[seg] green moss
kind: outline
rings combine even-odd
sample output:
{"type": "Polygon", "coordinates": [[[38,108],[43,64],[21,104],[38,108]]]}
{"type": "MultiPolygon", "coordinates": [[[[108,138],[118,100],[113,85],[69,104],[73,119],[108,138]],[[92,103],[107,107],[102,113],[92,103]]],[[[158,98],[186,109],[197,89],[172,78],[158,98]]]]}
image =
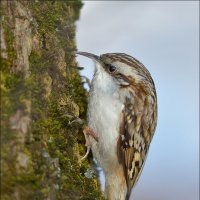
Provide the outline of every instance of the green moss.
{"type": "Polygon", "coordinates": [[[23,75],[13,73],[11,69],[16,56],[13,44],[15,39],[13,32],[8,25],[6,17],[8,14],[5,8],[3,12],[5,16],[4,24],[5,34],[8,34],[6,38],[6,43],[8,47],[8,59],[2,60],[1,87],[1,93],[2,97],[1,101],[2,115],[1,114],[2,124],[1,128],[2,134],[2,160],[1,164],[2,168],[1,177],[2,183],[1,188],[2,194],[2,199],[14,199],[14,195],[18,194],[21,199],[71,199],[80,199],[89,200],[102,198],[97,179],[95,175],[91,178],[87,178],[84,174],[92,166],[86,161],[80,164],[78,158],[85,153],[85,143],[81,128],[81,124],[75,123],[71,124],[70,121],[78,117],[84,120],[86,116],[87,104],[87,93],[82,84],[75,58],[74,51],[76,48],[75,39],[75,27],[74,22],[78,19],[82,1],[20,1],[25,7],[29,9],[33,16],[32,25],[32,30],[38,40],[39,45],[36,49],[32,49],[31,55],[29,56],[30,72],[30,76],[25,79],[23,75]],[[16,114],[17,110],[22,110],[24,115],[30,116],[31,120],[31,125],[23,143],[18,140],[18,130],[10,129],[10,117],[16,114]],[[28,159],[28,165],[24,168],[19,166],[19,157],[20,153],[28,159]]]}
{"type": "Polygon", "coordinates": [[[5,39],[6,46],[7,50],[8,57],[7,59],[3,58],[1,58],[1,70],[3,70],[9,72],[9,71],[13,65],[14,58],[15,60],[16,58],[16,52],[14,48],[14,35],[13,31],[14,25],[13,27],[14,22],[10,19],[9,18],[9,17],[4,9],[1,9],[1,17],[2,15],[1,26],[2,26],[5,39]]]}

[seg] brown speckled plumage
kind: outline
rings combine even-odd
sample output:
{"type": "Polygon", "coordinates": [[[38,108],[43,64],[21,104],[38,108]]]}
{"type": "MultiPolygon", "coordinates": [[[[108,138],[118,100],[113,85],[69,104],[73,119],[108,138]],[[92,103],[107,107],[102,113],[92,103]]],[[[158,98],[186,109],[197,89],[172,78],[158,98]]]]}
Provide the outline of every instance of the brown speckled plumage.
{"type": "Polygon", "coordinates": [[[124,170],[124,174],[126,178],[127,186],[128,190],[127,195],[130,195],[131,189],[136,183],[142,170],[147,154],[151,140],[155,131],[157,120],[157,99],[155,87],[154,83],[147,69],[137,60],[125,54],[110,54],[108,57],[114,61],[119,61],[128,65],[134,68],[140,76],[144,78],[139,84],[134,79],[134,77],[128,76],[118,73],[114,74],[117,78],[121,77],[124,81],[130,83],[125,87],[121,84],[121,90],[126,90],[126,93],[129,93],[128,97],[125,98],[124,104],[125,106],[122,113],[121,122],[119,142],[118,149],[118,154],[120,162],[123,164],[124,170]]]}
{"type": "Polygon", "coordinates": [[[157,120],[157,100],[155,86],[150,74],[143,64],[134,58],[126,54],[118,53],[114,53],[104,54],[99,57],[92,54],[84,53],[79,53],[97,61],[100,67],[96,71],[94,77],[90,94],[89,115],[89,121],[93,120],[90,124],[97,132],[100,131],[99,143],[92,143],[92,150],[94,155],[104,170],[107,182],[107,195],[108,199],[129,199],[130,194],[133,187],[136,183],[140,175],[145,162],[151,141],[155,131],[157,120]],[[101,106],[97,105],[102,103],[105,95],[109,97],[109,102],[105,102],[105,106],[110,106],[110,117],[108,114],[108,119],[113,120],[117,117],[113,115],[112,110],[118,110],[119,115],[114,126],[117,126],[117,133],[113,129],[113,133],[111,133],[102,127],[108,122],[101,117],[97,118],[96,115],[101,115],[101,112],[97,112],[94,116],[95,108],[100,110],[101,106]],[[107,134],[119,134],[118,136],[111,138],[109,144],[112,144],[117,156],[112,155],[105,157],[105,153],[110,149],[102,148],[107,142],[105,138],[107,134]],[[117,180],[119,183],[117,187],[113,180],[113,176],[109,175],[109,173],[113,174],[113,169],[118,170],[117,180]],[[112,98],[122,105],[122,109],[115,108],[112,103],[112,98]],[[97,98],[94,102],[95,95],[103,99],[99,104],[97,98]],[[115,159],[117,159],[119,164],[114,164],[115,159]],[[120,191],[115,191],[118,188],[124,188],[120,191]],[[112,162],[110,167],[108,159],[112,162]],[[115,138],[117,138],[117,142],[115,144],[115,138]],[[113,182],[113,187],[109,186],[113,182]],[[117,192],[119,193],[119,196],[116,195],[117,192]],[[107,80],[107,87],[105,83],[107,80]],[[101,134],[103,135],[101,140],[101,134]],[[100,126],[102,120],[102,125],[100,126]]]}

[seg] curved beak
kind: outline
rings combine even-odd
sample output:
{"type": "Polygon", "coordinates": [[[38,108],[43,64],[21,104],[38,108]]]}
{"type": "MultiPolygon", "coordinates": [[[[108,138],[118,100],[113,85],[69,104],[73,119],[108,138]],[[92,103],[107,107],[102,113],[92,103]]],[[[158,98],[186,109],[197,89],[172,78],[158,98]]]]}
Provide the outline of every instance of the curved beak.
{"type": "Polygon", "coordinates": [[[76,54],[84,56],[90,58],[95,61],[99,63],[100,63],[100,57],[96,55],[90,53],[84,52],[76,52],[76,54]]]}

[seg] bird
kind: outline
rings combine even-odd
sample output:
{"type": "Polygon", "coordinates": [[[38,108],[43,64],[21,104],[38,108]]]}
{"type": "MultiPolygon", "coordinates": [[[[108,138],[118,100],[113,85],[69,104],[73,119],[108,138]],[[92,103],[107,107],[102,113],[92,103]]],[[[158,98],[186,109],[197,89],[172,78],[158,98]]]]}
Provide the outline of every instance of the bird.
{"type": "Polygon", "coordinates": [[[141,174],[157,124],[157,98],[155,85],[150,73],[142,63],[130,55],[123,53],[106,53],[99,56],[91,53],[78,51],[77,54],[90,58],[95,62],[95,71],[91,83],[91,87],[89,93],[87,116],[87,126],[84,126],[83,132],[85,136],[87,148],[92,150],[93,156],[102,169],[105,175],[105,195],[108,200],[126,200],[130,199],[131,192],[138,180],[141,174]]]}

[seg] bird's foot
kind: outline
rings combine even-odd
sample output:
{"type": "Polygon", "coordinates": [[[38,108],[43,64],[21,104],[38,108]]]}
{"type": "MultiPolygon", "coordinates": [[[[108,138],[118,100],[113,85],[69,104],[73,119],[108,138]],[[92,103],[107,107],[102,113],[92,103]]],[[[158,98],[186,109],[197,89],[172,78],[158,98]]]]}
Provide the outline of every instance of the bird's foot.
{"type": "Polygon", "coordinates": [[[79,160],[82,161],[86,158],[87,158],[87,157],[89,154],[91,147],[89,139],[89,136],[92,136],[98,143],[98,138],[96,134],[93,130],[93,129],[87,126],[85,126],[83,127],[83,131],[85,138],[85,142],[86,140],[85,146],[87,146],[87,151],[85,155],[79,160]]]}
{"type": "Polygon", "coordinates": [[[94,131],[93,130],[93,129],[87,126],[85,126],[83,127],[83,131],[85,138],[86,142],[86,146],[87,146],[91,143],[89,143],[89,139],[88,139],[90,134],[90,136],[92,136],[98,143],[98,137],[94,131]]]}

